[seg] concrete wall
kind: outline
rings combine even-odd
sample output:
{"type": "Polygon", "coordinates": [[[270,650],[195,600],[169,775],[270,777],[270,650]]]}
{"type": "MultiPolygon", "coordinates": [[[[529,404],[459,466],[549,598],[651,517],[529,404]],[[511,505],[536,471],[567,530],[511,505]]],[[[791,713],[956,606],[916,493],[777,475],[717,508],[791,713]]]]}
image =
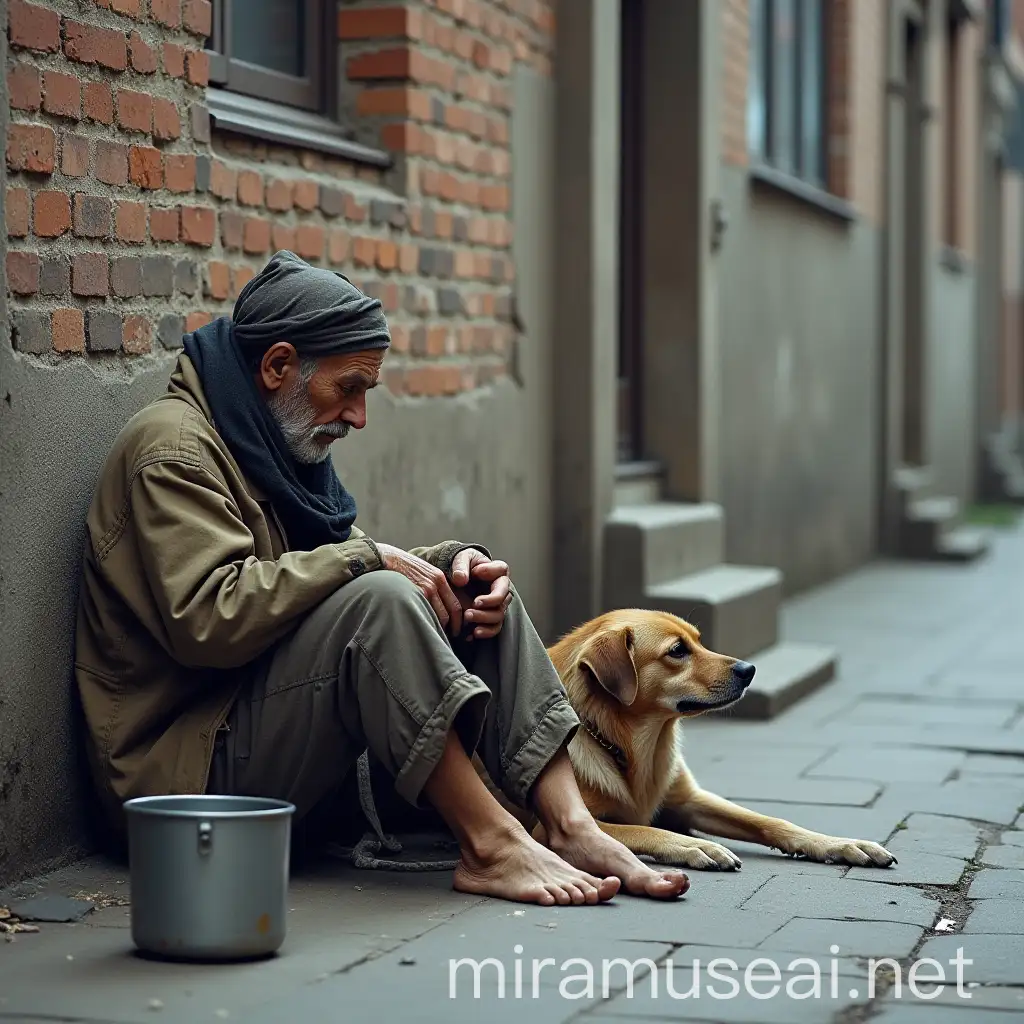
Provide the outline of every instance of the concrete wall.
{"type": "Polygon", "coordinates": [[[722,497],[727,513],[727,556],[731,561],[776,565],[784,571],[790,593],[828,579],[863,562],[874,550],[877,500],[879,277],[880,242],[877,230],[858,221],[848,225],[799,202],[761,189],[752,192],[743,171],[727,166],[722,168],[721,187],[731,221],[719,265],[721,371],[723,386],[720,426],[722,497]]]}
{"type": "Polygon", "coordinates": [[[119,363],[78,362],[55,365],[16,355],[6,341],[0,344],[0,386],[4,398],[0,412],[0,538],[0,621],[3,625],[0,649],[0,880],[7,880],[54,860],[72,856],[86,839],[76,723],[73,717],[72,661],[78,566],[83,534],[82,523],[97,472],[112,438],[135,409],[164,388],[169,359],[147,358],[145,367],[133,363],[131,377],[119,363]]]}
{"type": "Polygon", "coordinates": [[[972,502],[975,488],[976,448],[974,432],[977,364],[974,328],[976,289],[974,264],[967,264],[963,271],[952,271],[936,264],[932,270],[931,304],[931,330],[927,357],[929,437],[929,453],[935,481],[935,493],[954,496],[964,503],[972,502]]]}

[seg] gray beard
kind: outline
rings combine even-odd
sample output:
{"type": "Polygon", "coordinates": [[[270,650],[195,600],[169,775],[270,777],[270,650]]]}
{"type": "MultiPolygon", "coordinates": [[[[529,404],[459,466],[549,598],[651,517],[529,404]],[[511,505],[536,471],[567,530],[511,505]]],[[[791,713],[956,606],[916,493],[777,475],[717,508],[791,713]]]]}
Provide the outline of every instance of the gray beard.
{"type": "Polygon", "coordinates": [[[348,424],[334,423],[315,425],[316,413],[309,400],[307,390],[308,380],[300,380],[299,385],[294,387],[286,394],[276,393],[268,397],[267,404],[284,437],[291,454],[296,461],[305,464],[315,464],[328,460],[331,446],[316,442],[323,438],[339,439],[346,437],[350,429],[348,424]]]}

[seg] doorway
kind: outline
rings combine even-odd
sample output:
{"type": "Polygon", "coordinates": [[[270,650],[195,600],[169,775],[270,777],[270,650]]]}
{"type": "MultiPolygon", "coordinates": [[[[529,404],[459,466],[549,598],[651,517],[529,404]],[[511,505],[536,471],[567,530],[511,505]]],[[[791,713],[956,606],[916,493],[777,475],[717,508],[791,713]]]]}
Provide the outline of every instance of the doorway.
{"type": "Polygon", "coordinates": [[[903,19],[904,106],[903,165],[904,180],[902,268],[904,287],[903,332],[903,364],[901,465],[922,466],[927,462],[927,446],[925,434],[926,370],[925,333],[925,262],[922,250],[926,232],[926,190],[923,178],[925,107],[924,47],[925,27],[923,18],[915,17],[913,12],[903,19]]]}
{"type": "Polygon", "coordinates": [[[646,0],[630,0],[621,4],[620,69],[619,280],[619,304],[617,386],[617,458],[620,463],[638,462],[644,458],[643,423],[643,365],[642,361],[644,320],[643,312],[644,270],[644,142],[645,116],[643,41],[646,0]]]}
{"type": "Polygon", "coordinates": [[[883,347],[881,364],[883,427],[880,438],[879,480],[881,542],[883,549],[896,550],[904,500],[903,489],[920,477],[906,472],[927,465],[927,285],[926,242],[927,234],[926,127],[927,123],[926,54],[928,27],[923,4],[917,0],[893,0],[888,10],[887,49],[887,102],[885,191],[886,221],[883,281],[883,347]]]}

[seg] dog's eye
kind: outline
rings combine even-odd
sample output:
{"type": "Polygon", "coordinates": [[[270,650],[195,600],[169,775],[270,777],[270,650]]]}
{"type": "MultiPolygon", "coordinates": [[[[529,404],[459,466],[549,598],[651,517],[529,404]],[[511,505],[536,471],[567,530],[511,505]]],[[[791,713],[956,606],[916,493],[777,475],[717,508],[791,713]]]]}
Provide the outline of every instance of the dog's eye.
{"type": "Polygon", "coordinates": [[[678,641],[668,652],[668,656],[674,659],[682,659],[688,656],[689,650],[683,641],[678,641]]]}

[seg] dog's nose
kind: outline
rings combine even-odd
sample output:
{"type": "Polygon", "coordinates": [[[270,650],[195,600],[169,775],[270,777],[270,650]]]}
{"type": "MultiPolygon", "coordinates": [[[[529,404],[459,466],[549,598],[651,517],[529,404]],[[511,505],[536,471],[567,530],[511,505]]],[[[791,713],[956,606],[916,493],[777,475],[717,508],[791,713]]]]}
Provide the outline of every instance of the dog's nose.
{"type": "Polygon", "coordinates": [[[753,678],[755,673],[755,665],[743,661],[735,663],[732,668],[732,672],[735,678],[745,686],[749,685],[753,678]]]}

